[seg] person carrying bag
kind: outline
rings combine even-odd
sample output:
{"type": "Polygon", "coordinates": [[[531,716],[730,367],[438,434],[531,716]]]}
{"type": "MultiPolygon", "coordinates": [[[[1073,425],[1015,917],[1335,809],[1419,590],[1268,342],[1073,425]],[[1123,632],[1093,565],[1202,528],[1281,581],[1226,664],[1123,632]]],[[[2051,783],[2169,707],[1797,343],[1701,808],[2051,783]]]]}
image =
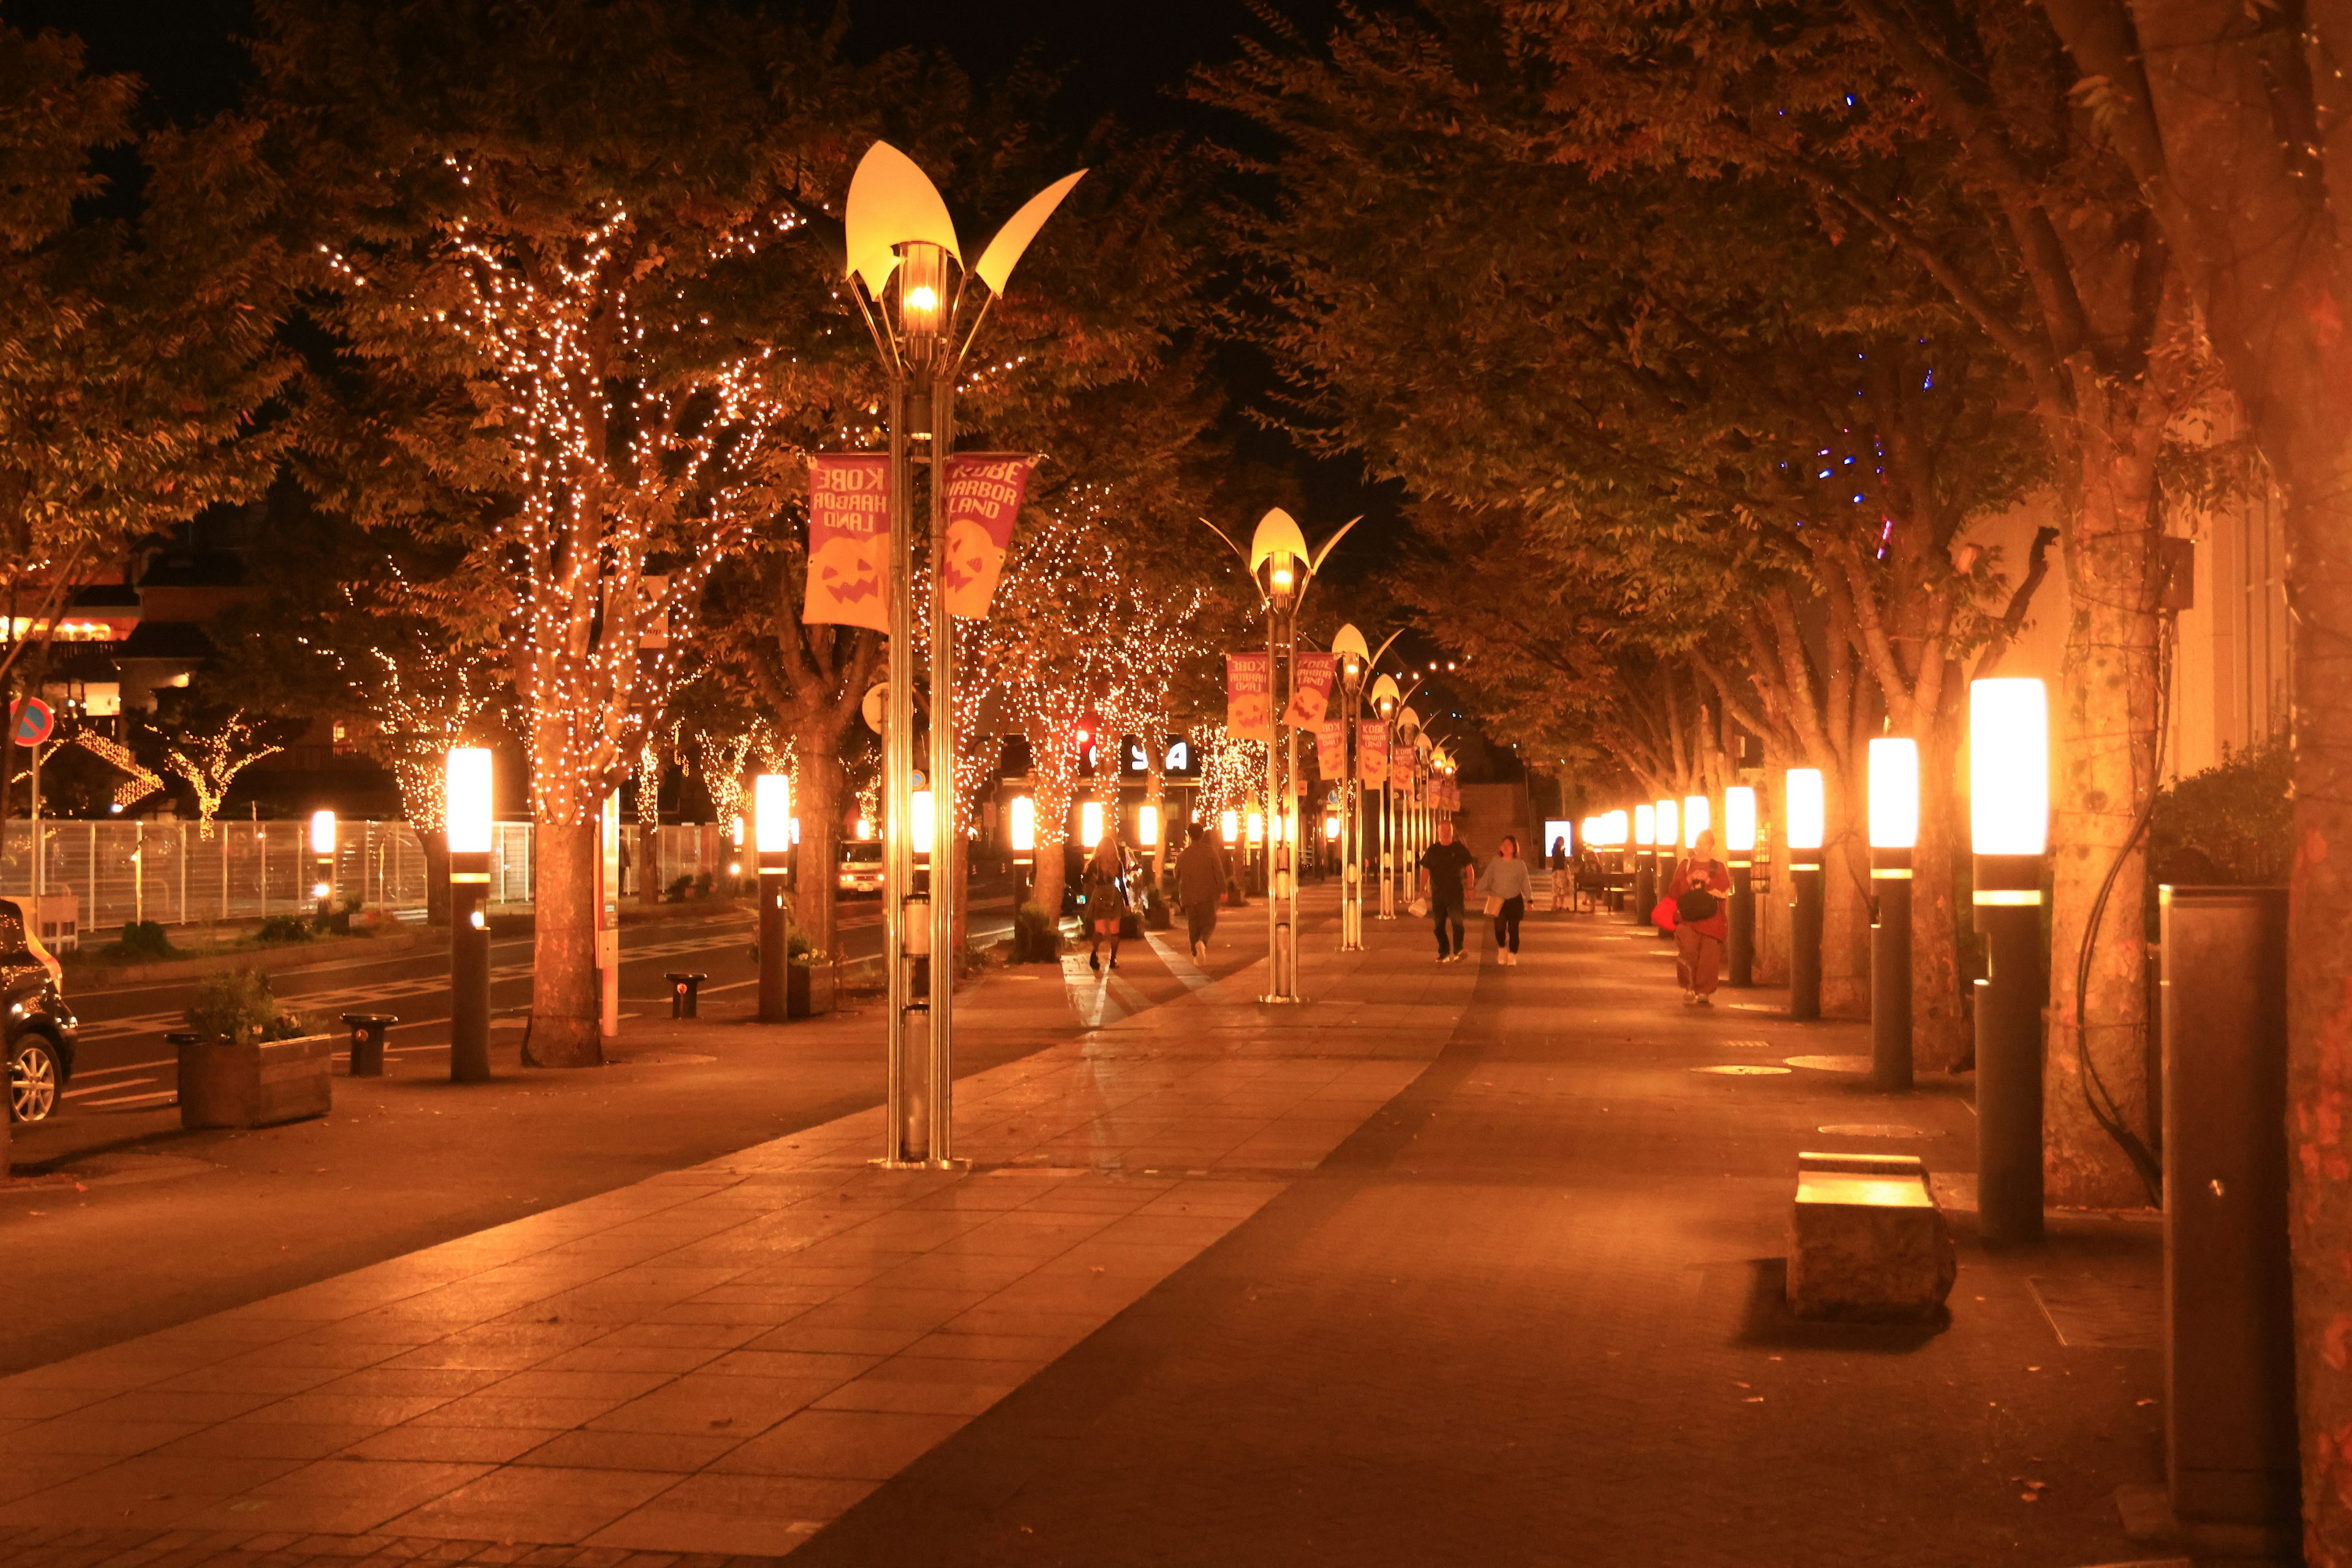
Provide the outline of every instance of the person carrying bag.
{"type": "Polygon", "coordinates": [[[1725,902],[1734,889],[1727,867],[1714,858],[1716,840],[1712,829],[1701,832],[1692,851],[1677,867],[1662,901],[1661,913],[1671,912],[1677,946],[1677,973],[1688,1005],[1711,1007],[1727,934],[1727,910],[1725,902]]]}
{"type": "Polygon", "coordinates": [[[1479,878],[1478,888],[1485,896],[1485,912],[1493,919],[1496,954],[1501,966],[1517,966],[1520,928],[1531,889],[1531,879],[1526,861],[1520,858],[1516,836],[1506,835],[1500,840],[1496,856],[1479,878]]]}

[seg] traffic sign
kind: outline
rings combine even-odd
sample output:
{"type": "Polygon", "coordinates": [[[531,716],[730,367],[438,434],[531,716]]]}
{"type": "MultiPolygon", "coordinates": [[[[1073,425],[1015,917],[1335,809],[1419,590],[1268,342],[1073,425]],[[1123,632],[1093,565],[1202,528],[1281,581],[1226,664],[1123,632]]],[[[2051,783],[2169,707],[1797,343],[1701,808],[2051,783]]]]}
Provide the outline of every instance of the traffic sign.
{"type": "Polygon", "coordinates": [[[11,736],[16,744],[34,748],[48,740],[54,729],[54,717],[51,708],[39,698],[28,698],[19,704],[12,717],[11,736]]]}

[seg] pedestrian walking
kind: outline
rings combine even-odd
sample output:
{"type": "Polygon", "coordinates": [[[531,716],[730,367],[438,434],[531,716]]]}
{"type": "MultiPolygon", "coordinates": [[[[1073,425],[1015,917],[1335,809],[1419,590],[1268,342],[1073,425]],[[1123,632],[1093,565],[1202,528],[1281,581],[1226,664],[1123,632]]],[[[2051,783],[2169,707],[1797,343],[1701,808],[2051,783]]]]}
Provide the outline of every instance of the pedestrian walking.
{"type": "MultiPolygon", "coordinates": [[[[1496,854],[1479,878],[1477,889],[1486,897],[1485,910],[1493,919],[1496,954],[1501,966],[1517,966],[1520,942],[1520,927],[1531,890],[1531,878],[1515,836],[1506,835],[1499,841],[1496,854]]],[[[1564,861],[1564,852],[1555,849],[1556,855],[1564,861]]]]}
{"type": "Polygon", "coordinates": [[[1226,887],[1227,873],[1213,835],[1196,831],[1180,855],[1176,864],[1178,895],[1183,908],[1192,952],[1197,961],[1206,961],[1209,941],[1216,926],[1218,909],[1226,887]]]}
{"type": "Polygon", "coordinates": [[[1575,883],[1571,874],[1571,862],[1564,837],[1555,837],[1549,852],[1549,867],[1551,876],[1551,910],[1556,912],[1571,906],[1575,883]]]}
{"type": "Polygon", "coordinates": [[[1117,834],[1106,829],[1087,863],[1081,885],[1083,913],[1090,941],[1089,969],[1101,971],[1100,944],[1107,938],[1110,944],[1110,968],[1116,970],[1122,925],[1129,909],[1129,865],[1117,834]]]}
{"type": "Polygon", "coordinates": [[[1455,842],[1452,821],[1444,819],[1437,826],[1437,840],[1423,850],[1418,866],[1421,891],[1427,900],[1435,931],[1440,963],[1457,962],[1462,958],[1465,934],[1465,912],[1469,882],[1476,865],[1467,847],[1455,842]]]}
{"type": "Polygon", "coordinates": [[[1712,829],[1700,832],[1692,851],[1677,867],[1665,895],[1674,903],[1678,975],[1687,1004],[1711,1007],[1727,932],[1727,913],[1725,902],[1734,888],[1726,865],[1715,858],[1716,838],[1712,829]]]}

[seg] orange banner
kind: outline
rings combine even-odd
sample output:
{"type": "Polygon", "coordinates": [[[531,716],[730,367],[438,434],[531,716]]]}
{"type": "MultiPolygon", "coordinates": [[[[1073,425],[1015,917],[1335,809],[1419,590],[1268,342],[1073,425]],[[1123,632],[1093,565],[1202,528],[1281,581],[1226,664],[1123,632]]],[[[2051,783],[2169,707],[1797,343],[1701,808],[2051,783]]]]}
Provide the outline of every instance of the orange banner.
{"type": "Polygon", "coordinates": [[[891,535],[889,458],[886,454],[813,455],[810,465],[808,563],[803,621],[806,624],[835,624],[887,632],[891,535]]]}
{"type": "Polygon", "coordinates": [[[946,561],[942,574],[950,614],[963,618],[986,618],[1001,574],[1030,474],[1037,460],[1034,456],[997,453],[965,453],[949,458],[944,493],[946,561]]]}

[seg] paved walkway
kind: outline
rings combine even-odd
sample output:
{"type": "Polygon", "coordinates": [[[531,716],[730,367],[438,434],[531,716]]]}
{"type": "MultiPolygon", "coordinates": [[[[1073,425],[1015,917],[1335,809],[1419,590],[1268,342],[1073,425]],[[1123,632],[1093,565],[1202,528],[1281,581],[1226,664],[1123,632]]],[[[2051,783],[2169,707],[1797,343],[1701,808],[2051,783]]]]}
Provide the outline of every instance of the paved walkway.
{"type": "Polygon", "coordinates": [[[1779,1275],[1797,1150],[1822,1146],[1916,1152],[1954,1177],[1973,1164],[1973,1121],[1959,1092],[1873,1097],[1855,1075],[1862,1029],[1781,1023],[1763,993],[1706,1012],[1676,1005],[1666,947],[1602,918],[1532,917],[1522,967],[1432,965],[1417,928],[1375,925],[1368,961],[1309,960],[1310,1008],[1261,1011],[1250,971],[1195,986],[1171,964],[1132,998],[1100,982],[1101,1028],[965,1081],[958,1097],[970,1175],[875,1173],[872,1112],[0,1384],[12,1500],[0,1500],[0,1555],[13,1567],[286,1565],[330,1557],[610,1565],[793,1552],[794,1563],[1394,1563],[2084,1565],[2150,1557],[2123,1538],[2114,1490],[2160,1478],[2152,1225],[2084,1217],[2031,1253],[1988,1255],[1966,1218],[1950,1324],[1929,1330],[1804,1325],[1786,1317],[1779,1275]]]}
{"type": "MultiPolygon", "coordinates": [[[[1062,982],[1106,1020],[1097,1030],[961,1081],[958,1120],[971,1173],[876,1172],[866,1161],[882,1142],[878,1110],[0,1382],[0,1521],[25,1561],[163,1561],[249,1537],[243,1553],[399,1551],[394,1541],[490,1561],[509,1544],[617,1552],[780,1555],[1097,1330],[1308,1172],[1419,1073],[1452,1031],[1474,983],[1467,969],[1387,973],[1356,961],[1326,968],[1335,999],[1315,1011],[1311,1028],[1269,1021],[1250,971],[1213,981],[1176,951],[1097,981],[1079,959],[1062,982]],[[1160,1003],[1124,976],[1136,968],[1160,1003]]],[[[975,1022],[1035,1006],[1015,976],[975,997],[975,1022]]]]}

